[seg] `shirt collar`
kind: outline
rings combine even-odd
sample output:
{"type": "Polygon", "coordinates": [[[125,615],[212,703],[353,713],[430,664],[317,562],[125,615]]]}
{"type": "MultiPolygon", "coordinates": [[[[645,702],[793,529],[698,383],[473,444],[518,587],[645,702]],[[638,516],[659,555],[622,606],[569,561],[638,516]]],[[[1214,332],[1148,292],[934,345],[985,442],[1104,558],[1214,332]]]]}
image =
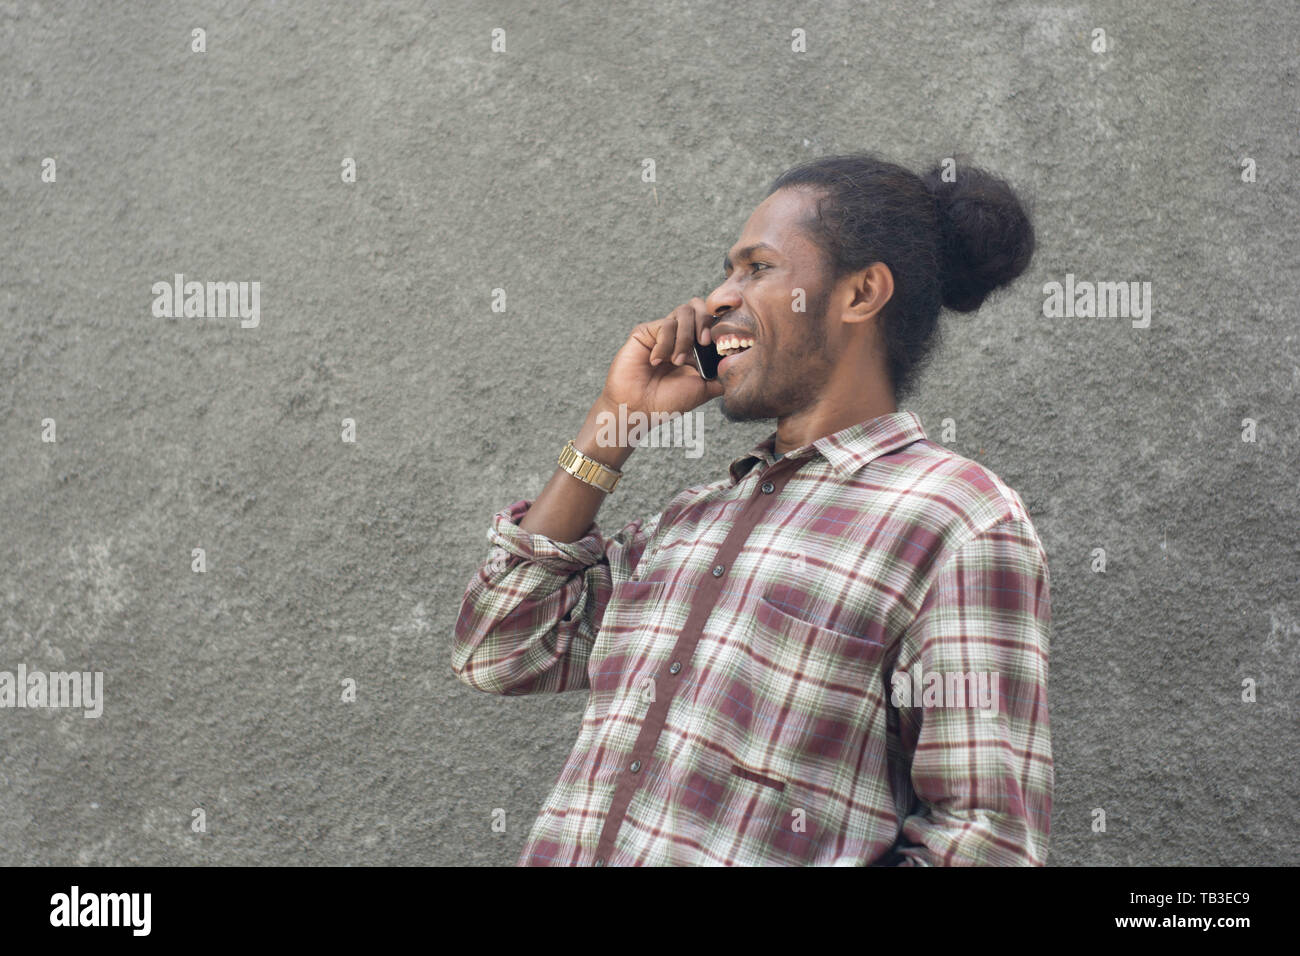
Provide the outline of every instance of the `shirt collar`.
{"type": "MultiPolygon", "coordinates": [[[[858,423],[787,452],[780,460],[803,458],[819,454],[825,458],[838,477],[847,477],[876,458],[927,437],[919,417],[911,411],[900,410],[858,423]]],[[[773,431],[746,454],[733,460],[729,467],[732,485],[737,484],[759,461],[770,466],[776,462],[774,448],[777,432],[773,431]]]]}

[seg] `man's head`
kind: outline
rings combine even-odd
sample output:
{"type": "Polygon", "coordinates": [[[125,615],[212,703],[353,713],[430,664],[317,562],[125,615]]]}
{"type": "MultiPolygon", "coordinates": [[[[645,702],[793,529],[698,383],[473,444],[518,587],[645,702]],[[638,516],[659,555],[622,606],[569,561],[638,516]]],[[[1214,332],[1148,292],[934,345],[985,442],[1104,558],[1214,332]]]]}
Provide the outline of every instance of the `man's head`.
{"type": "Polygon", "coordinates": [[[707,311],[717,316],[714,332],[736,331],[756,341],[753,348],[727,361],[720,370],[723,415],[734,421],[812,415],[854,418],[855,410],[889,411],[909,391],[934,344],[940,306],[963,312],[975,311],[992,290],[1008,283],[1027,268],[1034,246],[1032,226],[1019,200],[1005,182],[975,168],[954,169],[954,181],[946,182],[941,167],[922,177],[866,154],[830,157],[787,170],[770,185],[767,196],[750,216],[724,264],[726,280],[706,298],[707,311]]]}

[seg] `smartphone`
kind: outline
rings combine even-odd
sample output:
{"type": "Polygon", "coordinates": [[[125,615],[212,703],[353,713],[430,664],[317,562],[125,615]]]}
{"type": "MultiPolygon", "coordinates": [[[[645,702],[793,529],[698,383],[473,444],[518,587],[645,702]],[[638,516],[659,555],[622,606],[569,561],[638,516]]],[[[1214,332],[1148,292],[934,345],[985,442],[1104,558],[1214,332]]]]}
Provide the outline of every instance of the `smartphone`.
{"type": "Polygon", "coordinates": [[[696,342],[693,347],[696,365],[703,379],[708,380],[713,380],[717,378],[718,366],[721,358],[717,351],[715,344],[702,345],[696,342]]]}

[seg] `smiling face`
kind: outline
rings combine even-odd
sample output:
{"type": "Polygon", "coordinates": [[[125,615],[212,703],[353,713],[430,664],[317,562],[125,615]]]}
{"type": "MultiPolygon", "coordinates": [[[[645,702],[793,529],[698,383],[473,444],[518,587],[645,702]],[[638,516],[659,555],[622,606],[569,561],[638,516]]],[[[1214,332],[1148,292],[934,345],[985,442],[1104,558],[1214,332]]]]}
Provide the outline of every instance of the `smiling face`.
{"type": "Polygon", "coordinates": [[[820,397],[836,361],[828,344],[827,311],[833,288],[822,252],[807,234],[804,224],[815,212],[815,194],[805,189],[781,189],[765,199],[753,212],[723,264],[726,281],[705,300],[709,312],[718,316],[711,332],[714,342],[732,332],[755,340],[755,346],[721,363],[718,379],[726,390],[721,399],[723,416],[732,421],[784,418],[806,410],[820,397]],[[804,290],[804,311],[795,311],[797,289],[804,290]]]}

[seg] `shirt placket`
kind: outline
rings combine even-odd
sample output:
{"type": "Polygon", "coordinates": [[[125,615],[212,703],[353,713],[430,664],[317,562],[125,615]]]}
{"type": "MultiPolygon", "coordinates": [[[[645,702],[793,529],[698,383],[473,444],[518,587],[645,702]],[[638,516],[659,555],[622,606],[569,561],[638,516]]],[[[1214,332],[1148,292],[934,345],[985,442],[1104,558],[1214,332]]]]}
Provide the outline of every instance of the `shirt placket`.
{"type": "Polygon", "coordinates": [[[596,847],[594,865],[606,866],[614,856],[616,839],[634,795],[649,771],[651,761],[666,722],[668,712],[682,685],[687,663],[692,660],[710,614],[719,601],[724,583],[735,559],[754,530],[798,468],[813,457],[809,455],[795,460],[787,456],[767,468],[720,547],[711,570],[697,589],[687,620],[671,652],[666,677],[656,681],[656,695],[645,716],[631,752],[624,757],[609,810],[596,847]]]}

